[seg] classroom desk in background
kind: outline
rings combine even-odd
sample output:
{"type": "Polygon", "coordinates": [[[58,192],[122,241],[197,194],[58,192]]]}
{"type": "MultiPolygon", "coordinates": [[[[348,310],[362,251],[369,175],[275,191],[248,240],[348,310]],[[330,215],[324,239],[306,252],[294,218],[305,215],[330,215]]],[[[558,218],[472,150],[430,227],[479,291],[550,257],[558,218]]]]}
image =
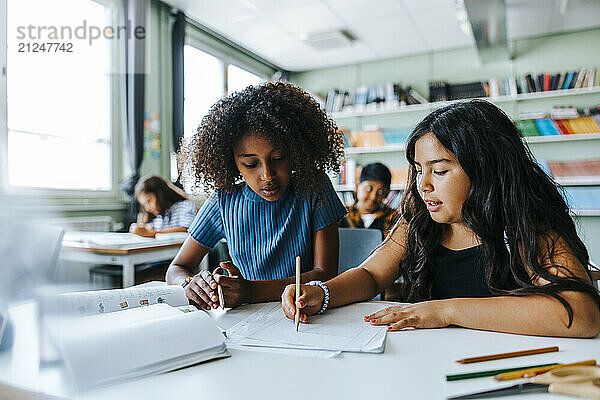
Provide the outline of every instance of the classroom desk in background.
{"type": "MultiPolygon", "coordinates": [[[[361,400],[377,398],[442,399],[448,396],[511,385],[517,381],[498,383],[490,377],[451,382],[445,382],[445,375],[450,374],[555,362],[566,362],[593,359],[600,360],[600,339],[564,339],[514,335],[457,328],[406,331],[388,334],[385,352],[381,354],[346,353],[334,358],[321,358],[239,350],[231,350],[232,357],[204,363],[167,373],[151,376],[74,395],[73,388],[66,372],[60,365],[38,366],[36,359],[37,346],[35,308],[34,304],[23,304],[10,309],[17,329],[16,340],[12,353],[0,353],[0,398],[2,398],[2,382],[65,398],[90,399],[175,399],[179,398],[258,399],[354,399],[361,400]],[[466,357],[558,345],[559,352],[466,365],[458,364],[456,360],[466,357]]],[[[259,308],[261,303],[223,312],[215,312],[214,316],[221,328],[227,329],[259,308]]],[[[562,396],[546,394],[513,396],[507,399],[566,399],[562,396]]],[[[380,302],[383,308],[390,303],[380,302]]]]}
{"type": "Polygon", "coordinates": [[[66,233],[63,242],[63,246],[59,259],[84,263],[97,264],[121,265],[123,269],[123,287],[133,286],[135,279],[134,265],[138,264],[170,260],[174,258],[186,237],[187,233],[173,235],[169,234],[157,239],[153,238],[143,238],[136,235],[124,233],[88,232],[76,232],[72,231],[66,233]]]}

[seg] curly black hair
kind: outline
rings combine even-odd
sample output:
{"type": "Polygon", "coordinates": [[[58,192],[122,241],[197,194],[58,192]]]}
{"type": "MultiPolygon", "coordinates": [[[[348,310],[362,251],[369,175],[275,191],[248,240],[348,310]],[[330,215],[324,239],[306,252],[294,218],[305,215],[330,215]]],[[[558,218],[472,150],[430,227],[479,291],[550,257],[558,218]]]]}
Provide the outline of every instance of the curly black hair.
{"type": "Polygon", "coordinates": [[[316,193],[320,198],[323,188],[323,174],[330,171],[337,173],[344,155],[343,134],[309,94],[293,84],[282,82],[269,82],[256,86],[249,86],[241,92],[236,92],[214,104],[203,118],[196,134],[189,140],[182,142],[178,157],[186,170],[191,173],[195,187],[199,183],[207,190],[213,189],[231,193],[237,191],[242,177],[235,163],[233,152],[235,145],[246,135],[250,133],[260,135],[283,154],[290,162],[293,178],[291,182],[299,193],[306,196],[316,193]]]}

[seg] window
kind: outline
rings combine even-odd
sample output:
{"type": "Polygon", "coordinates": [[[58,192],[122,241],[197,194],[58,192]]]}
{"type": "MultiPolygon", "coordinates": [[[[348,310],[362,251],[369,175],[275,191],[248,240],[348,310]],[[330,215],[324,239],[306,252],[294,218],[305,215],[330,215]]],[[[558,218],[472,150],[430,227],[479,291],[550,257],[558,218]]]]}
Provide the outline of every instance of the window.
{"type": "Polygon", "coordinates": [[[261,83],[263,80],[261,77],[246,70],[236,66],[236,65],[232,64],[228,65],[227,74],[228,81],[227,82],[228,94],[240,91],[251,85],[255,86],[261,83]]]}
{"type": "Polygon", "coordinates": [[[3,168],[4,184],[12,188],[33,188],[108,191],[113,190],[114,168],[112,146],[113,140],[111,94],[111,57],[115,43],[102,36],[91,42],[90,27],[104,28],[111,25],[112,7],[92,0],[61,0],[57,2],[6,0],[7,31],[6,44],[6,98],[0,99],[0,103],[6,102],[7,125],[0,128],[0,135],[4,135],[5,149],[3,168]],[[85,30],[88,39],[76,39],[77,32],[82,35],[85,30]],[[60,38],[49,36],[53,27],[60,38]],[[59,42],[51,49],[48,42],[59,42]],[[67,44],[60,49],[58,44],[67,44]],[[45,43],[44,51],[39,47],[45,43]]]}
{"type": "Polygon", "coordinates": [[[184,45],[184,137],[190,137],[194,135],[203,117],[214,103],[220,99],[224,92],[223,75],[223,62],[217,58],[190,45],[184,45]]]}
{"type": "Polygon", "coordinates": [[[193,42],[184,46],[184,137],[188,138],[194,135],[204,116],[213,104],[217,102],[225,93],[229,94],[242,90],[249,85],[256,85],[265,80],[263,77],[228,62],[228,57],[224,56],[219,57],[202,50],[195,46],[193,42]],[[227,70],[227,82],[223,79],[227,70]]]}

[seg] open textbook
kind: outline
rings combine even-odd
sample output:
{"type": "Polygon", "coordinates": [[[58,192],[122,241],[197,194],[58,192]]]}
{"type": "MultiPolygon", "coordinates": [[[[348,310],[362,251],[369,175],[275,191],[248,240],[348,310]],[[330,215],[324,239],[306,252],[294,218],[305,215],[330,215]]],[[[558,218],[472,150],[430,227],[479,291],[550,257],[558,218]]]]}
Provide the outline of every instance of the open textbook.
{"type": "Polygon", "coordinates": [[[326,314],[322,315],[311,316],[309,324],[300,324],[299,331],[295,330],[294,321],[286,318],[279,303],[270,303],[227,330],[227,342],[229,346],[266,347],[289,349],[303,349],[308,350],[380,353],[384,351],[386,334],[386,327],[376,327],[364,322],[363,316],[377,311],[382,308],[382,303],[359,303],[328,310],[326,314]]]}
{"type": "Polygon", "coordinates": [[[58,350],[78,388],[86,388],[150,374],[168,371],[204,361],[228,356],[223,335],[209,315],[190,306],[181,286],[136,287],[121,289],[70,293],[44,297],[40,302],[44,325],[52,342],[58,350]]]}

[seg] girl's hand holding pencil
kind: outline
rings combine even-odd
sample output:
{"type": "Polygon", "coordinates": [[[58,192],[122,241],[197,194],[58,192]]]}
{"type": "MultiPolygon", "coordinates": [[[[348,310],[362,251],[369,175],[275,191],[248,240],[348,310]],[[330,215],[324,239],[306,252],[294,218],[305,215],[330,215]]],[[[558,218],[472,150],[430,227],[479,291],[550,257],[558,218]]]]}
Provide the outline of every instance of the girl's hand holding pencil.
{"type": "Polygon", "coordinates": [[[193,276],[192,280],[184,288],[187,298],[200,309],[209,310],[212,308],[217,308],[219,305],[218,298],[217,283],[210,272],[206,271],[202,271],[193,276]]]}
{"type": "Polygon", "coordinates": [[[217,284],[217,289],[219,299],[220,300],[219,305],[223,308],[233,308],[249,301],[251,288],[250,282],[242,277],[238,268],[229,261],[227,262],[221,262],[219,267],[213,272],[213,277],[217,284]],[[223,274],[226,269],[228,276],[223,274]]]}
{"type": "Polygon", "coordinates": [[[239,269],[230,262],[222,262],[220,265],[212,274],[207,271],[202,271],[195,275],[193,277],[189,284],[185,286],[185,294],[198,308],[206,310],[215,309],[219,307],[223,308],[227,307],[232,308],[242,304],[248,301],[250,292],[250,285],[248,281],[241,276],[239,269]],[[229,276],[223,274],[225,269],[228,272],[229,276]]]}
{"type": "Polygon", "coordinates": [[[301,296],[296,300],[295,296],[296,290],[296,284],[291,284],[286,286],[282,294],[282,308],[287,318],[294,320],[297,306],[300,311],[300,322],[307,323],[307,316],[315,314],[320,310],[324,300],[324,293],[322,289],[317,286],[301,285],[301,296]]]}

